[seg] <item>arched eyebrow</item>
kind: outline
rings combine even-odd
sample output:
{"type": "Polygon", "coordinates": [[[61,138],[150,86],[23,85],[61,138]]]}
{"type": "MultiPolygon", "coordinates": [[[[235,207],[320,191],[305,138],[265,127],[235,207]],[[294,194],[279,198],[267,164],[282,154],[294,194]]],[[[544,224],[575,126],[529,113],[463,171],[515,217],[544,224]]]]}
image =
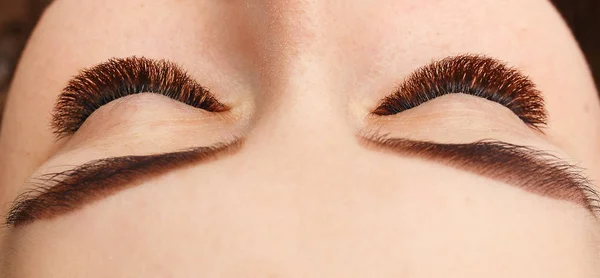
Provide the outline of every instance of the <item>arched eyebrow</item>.
{"type": "Polygon", "coordinates": [[[175,152],[138,156],[127,156],[106,158],[92,161],[67,171],[45,174],[28,183],[35,187],[18,196],[7,214],[5,223],[9,226],[18,226],[30,223],[36,220],[52,219],[56,217],[79,209],[89,204],[117,193],[128,188],[138,185],[143,181],[192,164],[204,163],[217,158],[222,154],[231,153],[239,149],[243,142],[240,138],[230,142],[204,147],[198,147],[175,152]]]}
{"type": "Polygon", "coordinates": [[[420,158],[442,164],[518,187],[528,192],[555,199],[569,201],[584,207],[596,216],[600,213],[600,196],[593,188],[591,181],[584,174],[584,170],[559,158],[551,153],[527,146],[512,144],[500,141],[486,140],[469,143],[459,143],[455,144],[413,140],[402,138],[394,138],[378,134],[359,137],[368,146],[392,151],[397,154],[403,156],[420,158]]]}
{"type": "MultiPolygon", "coordinates": [[[[584,176],[583,170],[547,152],[530,147],[517,145],[499,141],[487,140],[461,144],[450,144],[426,141],[420,141],[382,136],[376,135],[363,136],[371,146],[378,146],[402,155],[423,158],[517,186],[527,191],[552,198],[571,201],[582,205],[592,212],[597,211],[600,205],[598,194],[593,188],[589,179],[584,176]]],[[[464,54],[445,58],[431,63],[416,70],[402,81],[395,91],[381,101],[371,114],[383,117],[398,114],[441,96],[458,93],[473,95],[501,104],[510,110],[531,128],[542,133],[542,127],[546,126],[548,115],[542,94],[531,80],[521,72],[496,59],[481,55],[464,54]]]]}
{"type": "MultiPolygon", "coordinates": [[[[380,136],[360,136],[360,140],[370,147],[377,147],[395,152],[400,155],[417,157],[448,165],[452,167],[513,185],[532,193],[556,199],[569,201],[583,206],[595,215],[600,208],[598,193],[593,189],[590,181],[582,174],[583,170],[548,153],[530,147],[515,145],[498,141],[483,141],[461,144],[446,144],[380,136]]],[[[233,143],[192,149],[178,152],[144,156],[129,156],[108,158],[90,162],[71,170],[55,174],[48,174],[37,179],[45,183],[20,195],[15,201],[6,219],[6,224],[10,226],[21,226],[37,220],[49,220],[76,210],[101,199],[138,184],[143,178],[150,178],[193,163],[205,162],[221,153],[235,150],[241,146],[242,141],[238,140],[233,143]]]]}

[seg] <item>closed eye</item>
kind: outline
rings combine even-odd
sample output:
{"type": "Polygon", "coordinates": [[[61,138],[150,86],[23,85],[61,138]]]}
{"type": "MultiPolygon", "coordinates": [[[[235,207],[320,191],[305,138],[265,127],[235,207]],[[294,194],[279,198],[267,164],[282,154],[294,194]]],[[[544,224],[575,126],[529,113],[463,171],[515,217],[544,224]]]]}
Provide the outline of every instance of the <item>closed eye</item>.
{"type": "Polygon", "coordinates": [[[220,102],[206,89],[193,79],[183,70],[174,63],[163,60],[154,60],[142,57],[129,57],[125,58],[113,59],[82,71],[70,81],[58,98],[53,114],[52,125],[54,132],[59,138],[74,134],[93,112],[107,103],[126,96],[141,93],[153,93],[160,94],[194,107],[212,112],[223,112],[229,109],[226,105],[220,102]]]}
{"type": "MultiPolygon", "coordinates": [[[[430,141],[422,141],[382,134],[378,131],[373,134],[365,132],[361,137],[367,145],[383,148],[404,156],[416,157],[439,163],[516,186],[529,192],[556,199],[565,200],[580,204],[596,215],[600,209],[600,196],[593,188],[591,181],[583,174],[584,170],[548,152],[531,147],[494,140],[483,140],[467,143],[450,143],[430,141]]],[[[529,126],[538,131],[547,124],[547,113],[542,95],[531,80],[515,69],[509,67],[495,59],[483,56],[471,55],[461,55],[443,59],[420,68],[406,78],[391,95],[382,100],[372,114],[379,116],[389,116],[398,114],[441,96],[458,93],[471,95],[501,104],[510,110],[529,126]]]]}
{"type": "Polygon", "coordinates": [[[535,85],[531,80],[515,69],[508,67],[498,60],[484,56],[470,55],[459,55],[461,56],[449,57],[432,63],[417,70],[404,80],[392,94],[384,99],[372,113],[376,115],[383,116],[394,115],[418,106],[428,101],[447,94],[460,93],[476,96],[498,103],[508,108],[529,126],[537,130],[547,124],[547,113],[544,106],[544,101],[540,91],[536,89],[535,85]]]}

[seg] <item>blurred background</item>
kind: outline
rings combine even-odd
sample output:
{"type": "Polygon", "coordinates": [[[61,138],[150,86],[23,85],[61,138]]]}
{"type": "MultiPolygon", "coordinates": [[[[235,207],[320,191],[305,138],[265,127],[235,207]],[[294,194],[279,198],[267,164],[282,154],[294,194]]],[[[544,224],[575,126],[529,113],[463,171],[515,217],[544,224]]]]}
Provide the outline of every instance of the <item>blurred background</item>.
{"type": "MultiPolygon", "coordinates": [[[[29,35],[40,15],[51,0],[0,0],[0,120],[2,113],[2,109],[13,71],[29,35]]],[[[556,6],[567,22],[585,54],[593,72],[597,87],[600,83],[600,0],[552,0],[551,2],[556,6]]],[[[93,0],[79,0],[83,1],[95,1],[93,0]]]]}

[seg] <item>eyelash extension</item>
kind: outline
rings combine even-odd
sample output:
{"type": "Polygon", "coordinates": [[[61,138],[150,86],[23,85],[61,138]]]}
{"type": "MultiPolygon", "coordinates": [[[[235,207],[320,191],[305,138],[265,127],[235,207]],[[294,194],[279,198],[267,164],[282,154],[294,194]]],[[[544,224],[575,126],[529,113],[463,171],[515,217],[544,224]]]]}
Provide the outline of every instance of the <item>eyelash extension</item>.
{"type": "Polygon", "coordinates": [[[90,115],[100,107],[114,100],[130,95],[146,92],[160,94],[194,107],[212,112],[224,112],[230,108],[219,102],[213,95],[194,80],[182,69],[174,63],[163,60],[154,60],[143,57],[132,57],[125,58],[114,58],[88,69],[84,69],[68,83],[59,96],[52,115],[52,127],[58,138],[70,135],[76,132],[90,115]]]}
{"type": "Polygon", "coordinates": [[[133,187],[142,180],[161,175],[174,169],[180,168],[191,163],[205,162],[223,153],[236,151],[243,143],[239,138],[230,142],[207,147],[199,147],[177,152],[139,156],[126,156],[95,160],[66,171],[42,175],[30,183],[37,186],[19,195],[14,202],[6,218],[6,226],[18,226],[42,219],[50,219],[80,208],[87,204],[113,194],[126,188],[133,187]]]}
{"type": "Polygon", "coordinates": [[[569,163],[550,153],[530,147],[512,144],[494,140],[483,140],[470,143],[439,143],[427,141],[419,141],[401,138],[390,138],[386,135],[376,134],[369,135],[365,133],[362,137],[367,144],[392,150],[397,153],[411,157],[427,158],[466,171],[511,184],[530,192],[557,199],[573,201],[584,206],[596,216],[600,215],[600,195],[593,189],[591,181],[583,173],[583,169],[569,163]]]}
{"type": "Polygon", "coordinates": [[[477,96],[501,104],[514,112],[526,124],[538,130],[547,124],[547,113],[544,106],[544,99],[532,81],[517,70],[509,67],[495,59],[483,56],[471,55],[461,55],[454,57],[449,57],[432,63],[417,70],[406,78],[392,95],[385,98],[373,112],[374,115],[385,116],[393,115],[415,107],[428,101],[441,96],[454,93],[462,93],[477,96]]]}

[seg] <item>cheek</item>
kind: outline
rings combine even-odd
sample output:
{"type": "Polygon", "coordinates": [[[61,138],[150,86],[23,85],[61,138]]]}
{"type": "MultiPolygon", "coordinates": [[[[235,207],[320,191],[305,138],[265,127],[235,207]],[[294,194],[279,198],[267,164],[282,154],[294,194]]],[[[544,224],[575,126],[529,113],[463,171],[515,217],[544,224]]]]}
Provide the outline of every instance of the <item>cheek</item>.
{"type": "MultiPolygon", "coordinates": [[[[314,277],[325,271],[332,277],[376,277],[406,275],[413,277],[439,277],[450,273],[462,277],[595,277],[593,262],[598,260],[597,235],[593,234],[592,220],[584,210],[573,205],[528,194],[509,186],[423,162],[381,156],[379,160],[380,167],[365,171],[347,166],[342,169],[326,161],[318,166],[329,175],[320,175],[307,171],[305,176],[295,176],[283,167],[270,167],[268,171],[258,171],[267,163],[258,159],[252,168],[237,172],[236,158],[172,173],[147,184],[123,192],[54,221],[36,223],[25,228],[12,240],[10,271],[22,273],[22,277],[106,276],[183,277],[201,275],[205,277],[227,277],[276,275],[282,277],[314,277]]],[[[309,167],[301,161],[294,162],[309,167]]]]}

